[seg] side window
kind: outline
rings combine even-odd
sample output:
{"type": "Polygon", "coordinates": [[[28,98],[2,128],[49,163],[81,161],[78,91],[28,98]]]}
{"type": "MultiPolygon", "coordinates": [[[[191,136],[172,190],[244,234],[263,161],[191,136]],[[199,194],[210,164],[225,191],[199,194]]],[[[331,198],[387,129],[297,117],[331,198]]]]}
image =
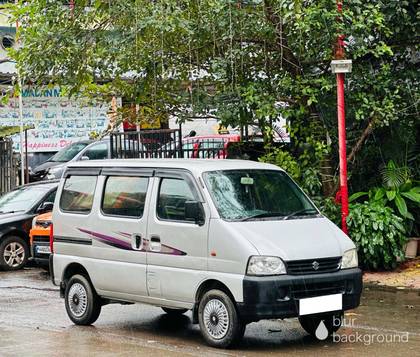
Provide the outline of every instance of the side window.
{"type": "Polygon", "coordinates": [[[89,158],[89,160],[99,160],[108,158],[108,147],[106,143],[102,143],[93,146],[85,151],[82,156],[85,156],[89,158]]]}
{"type": "Polygon", "coordinates": [[[106,181],[102,202],[102,211],[104,214],[118,216],[140,218],[143,214],[148,184],[148,178],[140,177],[131,177],[109,176],[106,181]]]}
{"type": "Polygon", "coordinates": [[[157,216],[162,219],[180,221],[186,221],[185,216],[185,202],[195,199],[192,191],[186,181],[181,179],[163,178],[161,181],[159,191],[157,206],[157,216]]]}
{"type": "Polygon", "coordinates": [[[96,176],[71,176],[66,179],[60,199],[60,208],[64,211],[68,211],[78,213],[89,213],[92,207],[97,178],[96,176]]]}

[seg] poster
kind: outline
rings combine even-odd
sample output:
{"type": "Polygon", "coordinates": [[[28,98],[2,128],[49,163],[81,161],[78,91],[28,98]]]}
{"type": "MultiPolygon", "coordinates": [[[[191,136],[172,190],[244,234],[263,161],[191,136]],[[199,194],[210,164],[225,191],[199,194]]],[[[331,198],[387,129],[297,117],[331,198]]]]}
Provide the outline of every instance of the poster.
{"type": "MultiPolygon", "coordinates": [[[[99,102],[93,103],[81,98],[68,98],[63,96],[59,87],[52,88],[25,88],[22,93],[23,101],[23,122],[25,126],[32,126],[35,128],[28,131],[28,140],[27,144],[28,152],[46,152],[57,151],[66,146],[72,143],[80,140],[89,138],[90,133],[95,132],[99,133],[107,128],[109,120],[107,114],[109,108],[109,104],[99,102]]],[[[19,102],[18,98],[12,98],[7,105],[0,105],[0,126],[19,126],[19,102]]],[[[16,151],[20,151],[20,135],[13,136],[14,148],[16,151]]]]}

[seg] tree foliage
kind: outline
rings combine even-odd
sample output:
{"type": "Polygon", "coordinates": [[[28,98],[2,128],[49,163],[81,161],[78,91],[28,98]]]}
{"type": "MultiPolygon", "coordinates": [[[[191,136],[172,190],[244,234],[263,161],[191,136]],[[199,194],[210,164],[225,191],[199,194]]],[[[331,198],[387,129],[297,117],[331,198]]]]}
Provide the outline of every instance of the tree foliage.
{"type": "Polygon", "coordinates": [[[416,69],[419,57],[416,29],[419,23],[419,13],[414,1],[391,0],[383,2],[372,0],[345,0],[342,16],[337,12],[335,0],[152,0],[76,0],[74,10],[61,1],[43,0],[22,1],[12,7],[14,16],[22,23],[18,34],[24,46],[11,54],[17,59],[23,78],[36,84],[48,82],[66,85],[71,93],[81,93],[106,99],[113,95],[122,96],[129,102],[140,105],[146,118],[158,115],[174,115],[183,121],[198,116],[217,116],[223,124],[238,125],[257,123],[269,138],[273,122],[280,114],[291,122],[292,137],[298,157],[313,143],[332,144],[334,149],[337,142],[335,79],[329,68],[338,34],[346,34],[346,56],[353,60],[353,71],[346,79],[346,93],[348,140],[350,148],[357,146],[358,153],[353,160],[360,169],[352,176],[356,188],[366,184],[366,178],[377,181],[377,166],[388,159],[407,160],[418,167],[418,151],[415,147],[418,124],[419,79],[416,69]],[[355,145],[368,127],[368,145],[355,145]],[[384,138],[384,145],[380,148],[374,140],[384,138]]]}

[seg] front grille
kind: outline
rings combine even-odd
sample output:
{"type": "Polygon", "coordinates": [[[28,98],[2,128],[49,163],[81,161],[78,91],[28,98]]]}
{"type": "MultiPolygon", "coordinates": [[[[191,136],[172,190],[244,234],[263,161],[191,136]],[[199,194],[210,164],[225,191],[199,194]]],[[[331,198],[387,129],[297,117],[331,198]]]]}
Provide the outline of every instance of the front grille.
{"type": "Polygon", "coordinates": [[[294,275],[311,274],[321,273],[334,272],[338,270],[340,266],[341,262],[341,257],[334,257],[332,258],[328,258],[312,259],[291,261],[287,261],[286,264],[288,274],[294,275]]]}
{"type": "Polygon", "coordinates": [[[33,242],[49,242],[49,236],[39,235],[34,235],[33,238],[33,242]]]}

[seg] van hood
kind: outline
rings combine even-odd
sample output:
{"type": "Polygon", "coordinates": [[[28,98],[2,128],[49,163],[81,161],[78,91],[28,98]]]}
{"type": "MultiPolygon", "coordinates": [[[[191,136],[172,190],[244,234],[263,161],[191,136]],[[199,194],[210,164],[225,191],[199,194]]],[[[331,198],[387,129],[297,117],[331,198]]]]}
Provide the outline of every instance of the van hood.
{"type": "Polygon", "coordinates": [[[355,247],[352,241],[335,225],[326,218],[322,217],[320,218],[315,218],[293,219],[285,221],[279,220],[270,220],[242,222],[231,222],[234,226],[235,231],[249,241],[257,250],[262,255],[277,256],[286,261],[318,258],[335,257],[339,257],[347,250],[355,247]]]}

